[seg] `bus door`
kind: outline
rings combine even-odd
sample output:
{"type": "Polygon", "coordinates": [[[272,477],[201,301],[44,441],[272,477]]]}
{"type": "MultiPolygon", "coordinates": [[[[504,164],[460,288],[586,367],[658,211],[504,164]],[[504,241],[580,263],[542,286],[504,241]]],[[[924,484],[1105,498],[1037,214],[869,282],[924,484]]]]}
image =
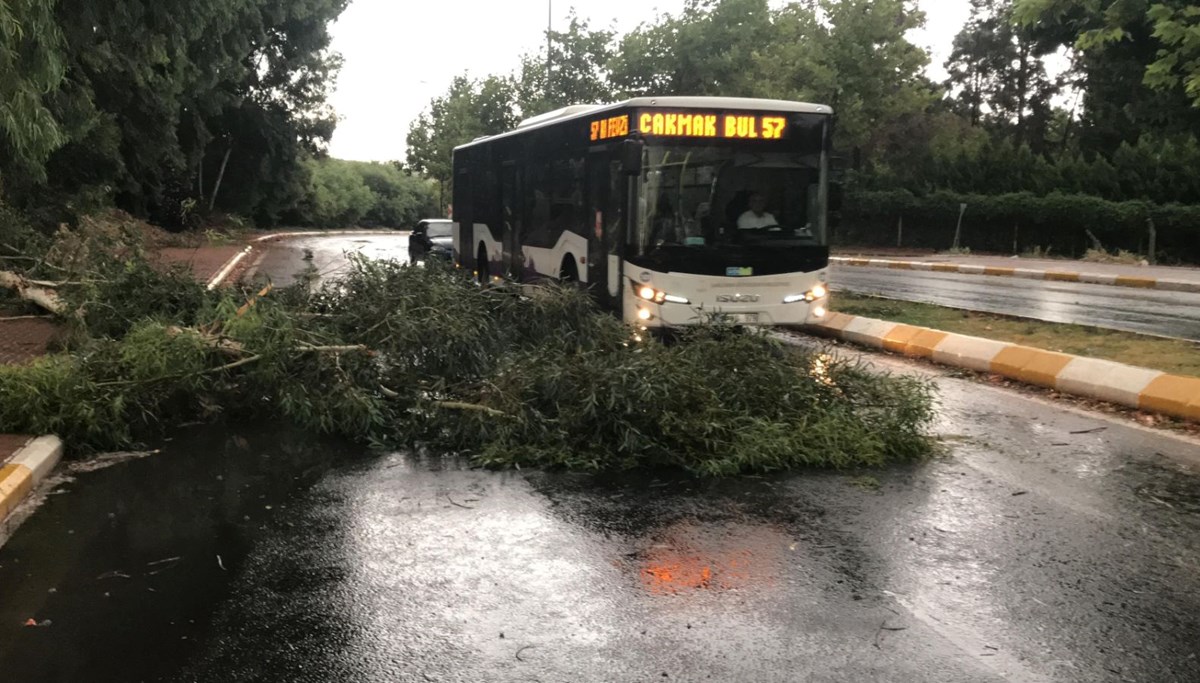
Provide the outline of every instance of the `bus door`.
{"type": "Polygon", "coordinates": [[[613,288],[619,284],[619,276],[611,272],[611,262],[617,262],[610,258],[617,243],[621,211],[617,207],[621,198],[611,192],[611,170],[608,149],[591,151],[587,161],[587,191],[588,243],[588,285],[593,295],[603,304],[608,305],[614,302],[614,295],[620,292],[613,288]]]}
{"type": "Polygon", "coordinates": [[[508,275],[519,282],[527,279],[524,269],[524,257],[522,247],[522,206],[518,168],[514,160],[502,163],[500,174],[500,197],[502,216],[502,237],[503,263],[508,275]]]}

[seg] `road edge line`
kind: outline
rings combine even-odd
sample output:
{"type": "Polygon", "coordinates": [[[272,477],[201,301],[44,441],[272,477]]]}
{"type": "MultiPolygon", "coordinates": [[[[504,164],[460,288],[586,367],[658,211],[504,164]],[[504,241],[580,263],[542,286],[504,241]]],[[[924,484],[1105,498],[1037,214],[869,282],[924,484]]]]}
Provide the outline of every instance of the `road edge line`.
{"type": "Polygon", "coordinates": [[[277,239],[292,237],[345,235],[393,235],[402,236],[411,234],[411,230],[361,229],[363,230],[288,231],[268,234],[254,238],[250,242],[259,243],[277,239]]]}

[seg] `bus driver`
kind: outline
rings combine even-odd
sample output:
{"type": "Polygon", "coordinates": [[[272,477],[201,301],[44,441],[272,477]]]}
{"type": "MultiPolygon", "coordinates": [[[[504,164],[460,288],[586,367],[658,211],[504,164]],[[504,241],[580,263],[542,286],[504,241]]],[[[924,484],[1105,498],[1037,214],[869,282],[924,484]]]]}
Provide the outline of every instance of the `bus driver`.
{"type": "Polygon", "coordinates": [[[737,229],[758,229],[778,226],[778,221],[772,214],[766,211],[766,198],[761,192],[754,192],[749,198],[749,209],[740,215],[737,220],[737,229]]]}

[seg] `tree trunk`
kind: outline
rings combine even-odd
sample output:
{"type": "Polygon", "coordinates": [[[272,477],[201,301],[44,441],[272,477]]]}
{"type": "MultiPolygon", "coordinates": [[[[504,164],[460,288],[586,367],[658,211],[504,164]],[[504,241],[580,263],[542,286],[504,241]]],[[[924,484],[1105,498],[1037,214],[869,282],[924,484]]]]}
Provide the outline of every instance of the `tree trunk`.
{"type": "Polygon", "coordinates": [[[35,304],[44,309],[53,313],[62,314],[66,312],[66,305],[52,289],[36,286],[18,274],[12,272],[0,271],[0,287],[15,290],[20,298],[35,304]]]}
{"type": "Polygon", "coordinates": [[[233,148],[233,144],[231,140],[224,156],[209,202],[208,207],[209,212],[213,211],[217,197],[219,193],[228,162],[233,148]]]}

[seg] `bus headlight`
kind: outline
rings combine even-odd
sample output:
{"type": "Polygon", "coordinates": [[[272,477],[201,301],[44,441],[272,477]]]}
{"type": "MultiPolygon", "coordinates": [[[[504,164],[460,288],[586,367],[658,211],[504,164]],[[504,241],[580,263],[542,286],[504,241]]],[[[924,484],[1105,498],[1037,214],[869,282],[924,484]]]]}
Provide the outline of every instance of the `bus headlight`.
{"type": "Polygon", "coordinates": [[[631,284],[637,297],[644,300],[659,304],[666,302],[674,303],[689,304],[690,302],[687,298],[668,294],[664,292],[647,285],[641,285],[631,281],[631,284]]]}
{"type": "Polygon", "coordinates": [[[794,294],[783,297],[783,303],[788,304],[802,302],[812,302],[822,298],[828,295],[828,290],[824,285],[818,284],[809,291],[802,294],[794,294]]]}
{"type": "Polygon", "coordinates": [[[827,312],[823,306],[816,306],[812,311],[812,315],[817,318],[824,318],[827,312]]]}
{"type": "Polygon", "coordinates": [[[641,320],[647,320],[651,319],[652,315],[648,309],[644,308],[639,308],[637,312],[637,317],[641,320]]]}

